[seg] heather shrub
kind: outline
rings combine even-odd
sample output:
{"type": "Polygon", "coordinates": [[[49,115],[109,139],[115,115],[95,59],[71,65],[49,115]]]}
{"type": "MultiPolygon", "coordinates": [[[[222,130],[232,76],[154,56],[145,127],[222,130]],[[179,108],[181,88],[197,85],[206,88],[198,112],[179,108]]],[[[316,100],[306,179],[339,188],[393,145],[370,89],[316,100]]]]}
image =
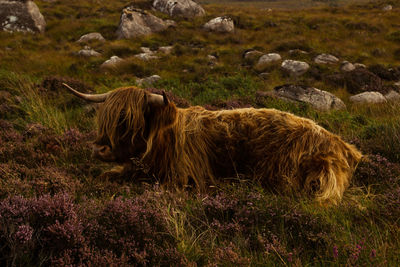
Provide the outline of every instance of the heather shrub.
{"type": "Polygon", "coordinates": [[[333,232],[335,227],[318,216],[309,214],[293,206],[289,200],[272,198],[257,192],[239,189],[229,193],[223,192],[217,193],[216,195],[203,197],[201,205],[197,209],[195,217],[204,216],[203,220],[206,221],[211,229],[228,240],[235,236],[241,236],[246,238],[248,249],[264,250],[268,244],[279,243],[288,256],[295,247],[298,253],[309,256],[316,255],[325,249],[329,242],[329,234],[333,232]],[[287,234],[282,234],[281,228],[284,227],[287,234]]]}
{"type": "Polygon", "coordinates": [[[400,179],[400,164],[391,162],[386,158],[378,154],[374,155],[369,155],[364,158],[359,164],[354,175],[355,184],[368,186],[369,185],[379,186],[382,190],[382,187],[387,188],[387,187],[391,188],[394,185],[399,183],[400,179]]]}
{"type": "Polygon", "coordinates": [[[107,203],[88,218],[85,234],[93,245],[101,250],[108,250],[118,257],[127,257],[131,265],[146,265],[150,266],[157,265],[181,265],[185,262],[183,256],[179,254],[175,247],[173,238],[167,233],[166,222],[159,210],[152,206],[147,204],[145,200],[137,198],[132,200],[123,200],[121,197],[107,203]]]}

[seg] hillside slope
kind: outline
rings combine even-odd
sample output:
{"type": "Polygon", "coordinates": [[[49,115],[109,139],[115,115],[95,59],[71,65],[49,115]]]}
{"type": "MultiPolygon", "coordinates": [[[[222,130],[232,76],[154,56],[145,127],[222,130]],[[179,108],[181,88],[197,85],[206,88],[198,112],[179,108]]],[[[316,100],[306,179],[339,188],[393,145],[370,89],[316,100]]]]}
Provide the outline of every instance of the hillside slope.
{"type": "MultiPolygon", "coordinates": [[[[357,81],[340,69],[342,61],[363,64],[375,80],[382,93],[399,92],[397,71],[400,71],[400,1],[380,1],[336,7],[328,6],[298,10],[265,10],[257,4],[232,5],[203,1],[207,15],[191,20],[176,18],[177,26],[148,36],[127,40],[115,38],[121,12],[127,1],[62,0],[53,2],[36,1],[47,23],[45,34],[0,33],[0,266],[80,265],[103,266],[231,266],[310,265],[333,266],[350,265],[397,266],[400,260],[400,105],[398,101],[377,104],[355,105],[349,99],[354,84],[365,85],[365,80],[357,81]],[[279,194],[239,175],[223,183],[206,194],[196,194],[189,189],[184,192],[170,192],[157,183],[139,175],[114,179],[101,174],[114,166],[91,158],[91,144],[95,137],[95,106],[86,103],[67,93],[62,81],[84,92],[106,92],[118,87],[139,84],[139,79],[157,74],[162,78],[151,85],[142,84],[155,92],[164,89],[179,106],[202,105],[212,109],[249,107],[278,109],[315,120],[320,125],[358,147],[367,156],[359,165],[352,182],[338,206],[323,206],[303,196],[279,194]],[[341,98],[346,105],[346,109],[321,112],[306,103],[291,102],[268,96],[277,87],[285,84],[319,88],[341,98]],[[231,17],[236,25],[233,33],[223,34],[204,31],[201,26],[211,19],[222,15],[231,17]],[[262,53],[279,53],[282,58],[260,70],[243,56],[251,49],[262,53]],[[281,69],[281,62],[287,59],[304,61],[311,67],[303,76],[290,76],[281,69]],[[104,70],[100,66],[114,55],[126,60],[115,69],[104,70]],[[91,32],[100,32],[107,41],[76,42],[81,36],[91,32]],[[314,58],[323,53],[333,54],[340,61],[333,64],[317,64],[314,58]],[[102,55],[84,58],[76,53],[88,45],[102,55]],[[149,48],[158,58],[146,61],[134,56],[149,48]],[[166,46],[171,46],[171,53],[155,52],[166,46]],[[382,11],[383,6],[393,4],[393,11],[382,11]]],[[[136,6],[148,9],[148,1],[136,1],[136,6]]],[[[162,19],[170,19],[167,14],[151,11],[162,19]]]]}

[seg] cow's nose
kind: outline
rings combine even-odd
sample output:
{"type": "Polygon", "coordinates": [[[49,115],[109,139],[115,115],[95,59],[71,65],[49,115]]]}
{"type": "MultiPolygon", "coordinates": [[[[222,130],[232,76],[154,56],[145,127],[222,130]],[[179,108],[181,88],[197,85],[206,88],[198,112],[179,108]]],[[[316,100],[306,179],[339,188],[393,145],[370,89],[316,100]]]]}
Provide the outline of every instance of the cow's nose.
{"type": "Polygon", "coordinates": [[[110,158],[111,154],[111,148],[109,146],[105,145],[94,145],[93,147],[92,156],[96,158],[105,159],[106,159],[110,158]]]}

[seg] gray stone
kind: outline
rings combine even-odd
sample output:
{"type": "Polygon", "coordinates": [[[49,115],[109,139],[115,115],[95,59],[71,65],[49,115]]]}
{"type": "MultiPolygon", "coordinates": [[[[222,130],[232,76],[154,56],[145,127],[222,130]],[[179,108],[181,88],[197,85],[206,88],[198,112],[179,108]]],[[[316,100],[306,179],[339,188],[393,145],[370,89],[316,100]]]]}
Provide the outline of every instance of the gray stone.
{"type": "Polygon", "coordinates": [[[339,59],[336,57],[332,55],[328,54],[319,54],[314,60],[315,63],[320,64],[334,64],[339,62],[339,59]]]}
{"type": "Polygon", "coordinates": [[[125,62],[125,60],[117,56],[112,56],[109,60],[105,61],[100,67],[104,69],[114,69],[120,64],[124,62],[125,62]]]}
{"type": "Polygon", "coordinates": [[[350,97],[349,99],[352,103],[359,104],[370,104],[383,103],[387,102],[386,98],[380,93],[379,92],[367,91],[369,92],[364,92],[350,97]]]}
{"type": "Polygon", "coordinates": [[[346,109],[346,106],[343,101],[334,95],[330,93],[316,88],[299,86],[297,85],[285,85],[274,88],[274,93],[277,97],[288,100],[292,101],[308,103],[316,109],[322,111],[346,109]]]}
{"type": "Polygon", "coordinates": [[[365,64],[357,63],[355,63],[353,64],[356,69],[359,68],[367,68],[365,64]]]}
{"type": "Polygon", "coordinates": [[[154,53],[152,52],[150,53],[141,53],[134,56],[136,58],[146,61],[156,59],[158,59],[158,57],[154,55],[154,53]]]}
{"type": "Polygon", "coordinates": [[[217,57],[216,57],[213,55],[207,55],[208,65],[214,66],[215,65],[216,65],[218,60],[217,57]]]}
{"type": "Polygon", "coordinates": [[[177,17],[192,18],[202,16],[206,15],[204,10],[200,5],[193,1],[189,0],[154,0],[152,5],[155,9],[164,13],[168,14],[173,17],[177,17]]]}
{"type": "Polygon", "coordinates": [[[230,33],[234,31],[234,23],[232,19],[228,17],[224,16],[225,17],[218,17],[213,19],[208,22],[203,26],[206,30],[215,32],[224,33],[230,33]]]}
{"type": "Polygon", "coordinates": [[[353,71],[356,67],[351,63],[347,61],[343,61],[340,69],[345,72],[353,71]]]}
{"type": "Polygon", "coordinates": [[[385,97],[387,101],[393,102],[398,101],[400,100],[400,94],[398,92],[391,90],[391,91],[384,95],[384,97],[385,97]]]}
{"type": "Polygon", "coordinates": [[[291,49],[293,50],[289,50],[289,54],[292,55],[296,55],[301,54],[305,55],[309,53],[308,52],[298,49],[291,49]]]}
{"type": "Polygon", "coordinates": [[[0,0],[0,30],[11,32],[29,32],[33,33],[35,32],[44,33],[46,25],[46,23],[44,18],[36,4],[30,0],[19,1],[15,0],[0,0]]]}
{"type": "Polygon", "coordinates": [[[158,75],[153,75],[148,77],[140,79],[137,79],[136,82],[138,86],[150,86],[157,82],[157,81],[161,80],[161,77],[158,75]]]}
{"type": "Polygon", "coordinates": [[[89,33],[82,36],[80,38],[77,42],[82,43],[84,43],[92,41],[97,41],[104,42],[106,41],[104,37],[99,33],[97,32],[92,32],[94,33],[89,33]]]}
{"type": "Polygon", "coordinates": [[[253,64],[258,61],[260,57],[264,55],[265,54],[261,52],[256,50],[252,50],[245,53],[244,56],[245,61],[249,64],[253,64]]]}
{"type": "Polygon", "coordinates": [[[270,54],[266,54],[260,57],[256,65],[255,64],[255,69],[258,71],[264,71],[271,63],[276,62],[281,60],[281,56],[279,54],[275,53],[268,53],[270,54]]]}
{"type": "Polygon", "coordinates": [[[118,39],[128,39],[152,34],[153,33],[162,31],[167,29],[168,27],[177,25],[172,21],[165,21],[143,10],[132,7],[128,7],[123,9],[120,20],[120,23],[117,31],[117,35],[118,39]]]}
{"type": "Polygon", "coordinates": [[[385,11],[391,11],[393,9],[392,5],[387,5],[383,7],[382,10],[385,11]]]}
{"type": "Polygon", "coordinates": [[[158,50],[160,52],[164,54],[171,54],[172,50],[173,50],[173,46],[161,46],[163,47],[159,47],[158,50]]]}
{"type": "Polygon", "coordinates": [[[281,68],[292,76],[300,76],[304,74],[310,67],[306,62],[291,60],[286,60],[282,62],[281,68]]]}
{"type": "Polygon", "coordinates": [[[101,53],[98,52],[90,48],[86,48],[81,50],[78,52],[78,55],[86,57],[97,57],[101,56],[101,53]]]}

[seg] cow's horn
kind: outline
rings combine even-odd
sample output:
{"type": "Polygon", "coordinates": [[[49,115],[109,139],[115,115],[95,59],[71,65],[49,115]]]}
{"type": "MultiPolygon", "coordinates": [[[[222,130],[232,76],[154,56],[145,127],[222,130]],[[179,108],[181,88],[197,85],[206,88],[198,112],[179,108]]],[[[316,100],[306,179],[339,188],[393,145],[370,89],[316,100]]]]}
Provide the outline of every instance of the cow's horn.
{"type": "Polygon", "coordinates": [[[153,94],[152,93],[148,95],[148,103],[160,106],[163,106],[168,105],[169,102],[167,97],[164,91],[163,90],[163,95],[153,94]]]}
{"type": "Polygon", "coordinates": [[[73,93],[74,95],[83,99],[87,101],[99,103],[105,101],[109,94],[110,93],[96,94],[87,94],[79,92],[71,87],[65,83],[63,83],[64,86],[69,89],[69,91],[73,93]]]}

